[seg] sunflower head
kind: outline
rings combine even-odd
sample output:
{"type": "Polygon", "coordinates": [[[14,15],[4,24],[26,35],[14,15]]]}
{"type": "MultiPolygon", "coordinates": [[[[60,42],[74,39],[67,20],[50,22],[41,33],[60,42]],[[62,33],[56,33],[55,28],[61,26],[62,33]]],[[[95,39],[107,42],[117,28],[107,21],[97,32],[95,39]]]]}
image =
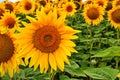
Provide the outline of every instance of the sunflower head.
{"type": "Polygon", "coordinates": [[[5,14],[5,10],[1,5],[0,8],[0,20],[2,15],[3,17],[4,12],[5,14]]]}
{"type": "Polygon", "coordinates": [[[11,13],[8,12],[4,13],[4,16],[2,16],[0,21],[0,25],[9,29],[16,29],[18,26],[18,19],[14,13],[11,13]]]}
{"type": "Polygon", "coordinates": [[[75,6],[76,4],[76,9],[75,7],[76,11],[80,11],[82,6],[82,3],[75,1],[74,2],[75,6]]]}
{"type": "Polygon", "coordinates": [[[108,12],[108,19],[114,27],[120,29],[120,14],[119,16],[120,11],[120,7],[115,7],[117,8],[114,8],[108,12]]]}
{"type": "Polygon", "coordinates": [[[39,1],[40,5],[45,6],[47,4],[46,0],[43,0],[39,1]]]}
{"type": "MultiPolygon", "coordinates": [[[[39,10],[36,14],[36,16],[37,20],[33,19],[35,18],[27,17],[30,21],[32,23],[23,23],[25,27],[25,28],[20,31],[22,33],[17,34],[16,36],[18,41],[15,42],[18,43],[21,50],[18,54],[25,57],[25,60],[28,60],[30,58],[29,68],[30,67],[34,66],[35,71],[40,64],[40,72],[43,73],[43,72],[45,73],[47,72],[49,67],[53,70],[57,70],[57,66],[62,72],[64,69],[64,62],[67,62],[65,63],[70,64],[68,58],[66,57],[71,55],[71,52],[78,52],[72,47],[75,47],[75,44],[70,40],[78,38],[77,37],[77,36],[73,34],[75,34],[79,32],[78,30],[75,30],[70,27],[66,26],[64,22],[66,17],[65,15],[60,15],[62,16],[58,17],[57,14],[56,10],[50,11],[50,12],[46,14],[42,8],[40,12],[39,10]],[[24,42],[19,41],[21,40],[24,41],[24,42]]],[[[26,62],[28,61],[24,61],[26,62]]]]}
{"type": "Polygon", "coordinates": [[[14,11],[15,6],[13,2],[9,2],[7,1],[3,3],[4,8],[9,11],[12,12],[14,11]]]}
{"type": "Polygon", "coordinates": [[[85,5],[92,4],[94,3],[94,0],[86,0],[85,3],[85,5]]]}
{"type": "Polygon", "coordinates": [[[22,0],[20,3],[21,7],[20,10],[22,13],[29,14],[33,13],[35,9],[35,3],[30,0],[22,0]]]}
{"type": "Polygon", "coordinates": [[[104,12],[103,13],[103,8],[95,4],[90,4],[92,5],[88,5],[85,7],[84,8],[83,16],[84,16],[86,22],[89,24],[97,25],[99,23],[103,20],[103,16],[104,12]]]}
{"type": "Polygon", "coordinates": [[[94,0],[95,4],[97,4],[105,9],[107,5],[107,2],[109,1],[105,0],[95,0],[95,2],[94,0]]]}
{"type": "Polygon", "coordinates": [[[107,11],[111,10],[113,6],[112,7],[112,3],[113,2],[109,1],[108,0],[107,5],[105,9],[107,11]]]}
{"type": "Polygon", "coordinates": [[[76,9],[76,4],[75,6],[74,2],[66,2],[66,3],[63,7],[64,10],[67,14],[68,15],[72,16],[76,11],[75,7],[76,9]]]}
{"type": "Polygon", "coordinates": [[[16,43],[15,45],[14,40],[10,31],[6,30],[6,28],[2,27],[0,29],[0,73],[2,77],[5,73],[5,72],[9,71],[8,72],[10,76],[11,77],[12,77],[14,72],[18,71],[18,67],[19,69],[18,65],[17,60],[18,62],[16,52],[16,43]]]}

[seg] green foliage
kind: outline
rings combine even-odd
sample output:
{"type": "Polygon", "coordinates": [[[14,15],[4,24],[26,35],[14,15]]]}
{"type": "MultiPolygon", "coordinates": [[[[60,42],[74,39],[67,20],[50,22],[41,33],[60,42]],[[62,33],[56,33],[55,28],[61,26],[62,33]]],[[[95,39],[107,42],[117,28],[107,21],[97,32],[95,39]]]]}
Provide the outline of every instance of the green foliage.
{"type": "Polygon", "coordinates": [[[92,57],[103,57],[116,56],[120,56],[120,46],[114,46],[110,47],[104,50],[99,52],[92,57]]]}
{"type": "Polygon", "coordinates": [[[116,77],[119,71],[118,70],[107,67],[105,68],[89,68],[83,71],[86,73],[86,74],[92,78],[96,79],[109,80],[115,80],[116,77]]]}

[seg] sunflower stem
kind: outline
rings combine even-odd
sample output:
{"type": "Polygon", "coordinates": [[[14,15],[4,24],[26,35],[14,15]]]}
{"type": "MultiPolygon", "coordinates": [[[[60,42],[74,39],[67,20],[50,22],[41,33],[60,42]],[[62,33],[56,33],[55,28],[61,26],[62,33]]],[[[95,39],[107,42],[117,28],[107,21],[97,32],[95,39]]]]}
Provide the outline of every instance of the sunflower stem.
{"type": "MultiPolygon", "coordinates": [[[[90,37],[89,37],[91,41],[90,42],[90,49],[89,47],[90,50],[88,51],[92,51],[93,47],[93,39],[92,32],[92,28],[91,30],[92,24],[90,28],[90,26],[87,27],[90,37]]],[[[92,59],[91,54],[90,52],[89,55],[90,66],[92,66],[92,61],[91,63],[92,59]]],[[[90,78],[89,76],[89,80],[92,80],[91,76],[90,78]]]]}
{"type": "Polygon", "coordinates": [[[54,72],[50,73],[50,79],[48,80],[54,80],[54,77],[57,72],[58,71],[52,71],[54,72]]]}
{"type": "Polygon", "coordinates": [[[119,29],[117,29],[117,45],[119,45],[119,41],[120,35],[119,29]]]}
{"type": "Polygon", "coordinates": [[[87,28],[88,31],[86,31],[86,37],[87,41],[86,50],[88,49],[89,41],[88,42],[89,36],[88,38],[89,30],[88,26],[89,27],[88,25],[87,28]]]}
{"type": "Polygon", "coordinates": [[[119,29],[117,29],[117,39],[119,39],[120,38],[119,29]]]}
{"type": "Polygon", "coordinates": [[[116,62],[116,69],[118,69],[118,65],[119,61],[117,57],[116,62]]]}
{"type": "MultiPolygon", "coordinates": [[[[93,47],[93,42],[92,38],[93,40],[92,36],[93,38],[92,34],[92,30],[90,26],[87,26],[87,31],[88,29],[87,35],[87,40],[88,40],[89,39],[91,39],[90,44],[90,49],[89,47],[90,51],[91,51],[93,47]],[[89,34],[90,36],[91,37],[88,36],[89,34]]],[[[89,58],[90,62],[90,66],[92,66],[91,59],[92,61],[91,57],[91,53],[89,53],[89,56],[90,60],[89,58]]],[[[86,47],[87,45],[87,50],[88,48],[88,46],[89,42],[87,41],[87,43],[86,47]]],[[[92,80],[91,76],[90,78],[89,76],[89,80],[92,80]]]]}

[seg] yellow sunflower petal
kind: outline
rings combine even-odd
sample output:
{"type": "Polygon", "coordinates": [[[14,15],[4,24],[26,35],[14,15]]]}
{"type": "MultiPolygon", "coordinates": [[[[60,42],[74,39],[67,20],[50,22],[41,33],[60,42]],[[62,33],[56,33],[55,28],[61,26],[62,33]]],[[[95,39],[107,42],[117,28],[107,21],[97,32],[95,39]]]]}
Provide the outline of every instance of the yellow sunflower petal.
{"type": "Polygon", "coordinates": [[[36,64],[34,64],[34,72],[36,70],[40,63],[40,58],[39,57],[41,56],[41,52],[37,50],[38,54],[38,58],[36,64]]]}
{"type": "Polygon", "coordinates": [[[70,63],[68,59],[66,54],[64,54],[59,48],[58,50],[59,52],[63,58],[65,62],[69,65],[70,65],[70,63]]]}
{"type": "Polygon", "coordinates": [[[60,36],[62,37],[60,38],[65,39],[69,39],[67,40],[72,39],[77,39],[79,37],[75,35],[71,35],[65,34],[60,36]]]}
{"type": "Polygon", "coordinates": [[[56,61],[54,56],[51,52],[49,55],[49,62],[51,67],[55,70],[57,69],[56,65],[56,61]]]}
{"type": "Polygon", "coordinates": [[[61,71],[64,71],[64,62],[60,55],[60,54],[57,53],[59,52],[54,52],[54,54],[56,61],[57,65],[61,71]]]}
{"type": "Polygon", "coordinates": [[[76,45],[73,41],[67,40],[61,40],[61,47],[63,45],[71,47],[75,47],[76,45]]]}
{"type": "Polygon", "coordinates": [[[68,56],[71,56],[71,54],[69,50],[64,47],[66,46],[62,45],[61,44],[60,48],[64,53],[65,54],[68,56]]]}

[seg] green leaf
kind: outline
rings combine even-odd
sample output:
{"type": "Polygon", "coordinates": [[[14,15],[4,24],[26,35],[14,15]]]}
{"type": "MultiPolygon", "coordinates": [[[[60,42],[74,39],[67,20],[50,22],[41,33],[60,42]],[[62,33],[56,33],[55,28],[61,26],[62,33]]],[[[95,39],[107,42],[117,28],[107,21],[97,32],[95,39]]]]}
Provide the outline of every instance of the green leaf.
{"type": "Polygon", "coordinates": [[[76,76],[74,75],[79,76],[86,76],[85,73],[84,74],[81,68],[79,68],[79,65],[73,61],[71,61],[71,65],[70,66],[66,65],[65,70],[65,72],[67,72],[73,76],[76,76]]]}
{"type": "Polygon", "coordinates": [[[60,80],[72,80],[67,76],[65,75],[61,75],[60,78],[60,80]]]}
{"type": "Polygon", "coordinates": [[[111,47],[99,52],[93,56],[91,57],[102,57],[115,56],[120,56],[120,46],[114,46],[112,47],[111,47]]]}
{"type": "Polygon", "coordinates": [[[85,75],[87,75],[91,77],[92,78],[96,79],[109,80],[115,80],[116,77],[119,71],[119,70],[106,67],[104,68],[90,68],[83,71],[87,74],[85,75]]]}

